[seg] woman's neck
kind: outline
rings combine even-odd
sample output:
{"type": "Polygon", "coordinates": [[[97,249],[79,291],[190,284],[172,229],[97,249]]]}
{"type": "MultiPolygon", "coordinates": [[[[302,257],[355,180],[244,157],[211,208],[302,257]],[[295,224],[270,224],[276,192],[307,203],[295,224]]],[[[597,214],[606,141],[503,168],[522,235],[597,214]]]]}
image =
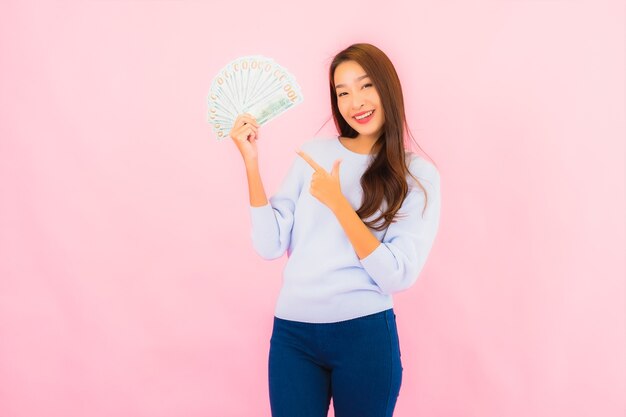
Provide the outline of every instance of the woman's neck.
{"type": "Polygon", "coordinates": [[[355,138],[350,138],[340,137],[340,140],[345,147],[352,151],[357,153],[366,154],[371,153],[373,146],[377,139],[373,137],[369,136],[364,136],[360,135],[355,138]]]}

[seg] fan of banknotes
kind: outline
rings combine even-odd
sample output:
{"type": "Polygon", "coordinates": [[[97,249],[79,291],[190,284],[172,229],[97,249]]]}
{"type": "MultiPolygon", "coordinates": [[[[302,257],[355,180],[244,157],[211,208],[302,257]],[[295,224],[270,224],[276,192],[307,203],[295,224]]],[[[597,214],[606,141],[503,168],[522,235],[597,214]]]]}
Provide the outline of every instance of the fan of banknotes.
{"type": "Polygon", "coordinates": [[[222,68],[213,80],[208,97],[208,121],[212,126],[218,140],[226,138],[233,126],[235,120],[240,113],[250,113],[262,125],[273,119],[290,108],[302,102],[303,98],[301,90],[294,77],[284,68],[272,59],[259,55],[251,55],[236,59],[222,68]]]}

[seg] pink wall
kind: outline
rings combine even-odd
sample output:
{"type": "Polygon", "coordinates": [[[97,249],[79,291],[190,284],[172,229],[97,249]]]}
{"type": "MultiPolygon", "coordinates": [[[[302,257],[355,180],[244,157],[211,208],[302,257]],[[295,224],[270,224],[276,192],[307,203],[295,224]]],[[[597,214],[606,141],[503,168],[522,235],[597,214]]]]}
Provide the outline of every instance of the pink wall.
{"type": "MultiPolygon", "coordinates": [[[[232,142],[217,142],[206,120],[206,97],[213,75],[232,58],[256,53],[272,57],[296,75],[306,101],[260,129],[261,168],[268,194],[274,193],[301,143],[310,139],[330,115],[325,76],[331,55],[351,43],[361,40],[379,45],[395,63],[403,83],[410,125],[420,145],[438,164],[442,177],[442,224],[429,261],[414,288],[395,297],[405,371],[396,417],[619,417],[626,411],[625,270],[625,10],[623,1],[565,0],[350,2],[318,0],[304,4],[270,1],[229,2],[112,0],[27,2],[6,0],[0,5],[0,417],[132,417],[269,416],[266,365],[272,313],[286,257],[270,262],[260,259],[251,247],[247,189],[242,161],[232,142]]],[[[321,132],[333,132],[331,122],[321,132]]]]}

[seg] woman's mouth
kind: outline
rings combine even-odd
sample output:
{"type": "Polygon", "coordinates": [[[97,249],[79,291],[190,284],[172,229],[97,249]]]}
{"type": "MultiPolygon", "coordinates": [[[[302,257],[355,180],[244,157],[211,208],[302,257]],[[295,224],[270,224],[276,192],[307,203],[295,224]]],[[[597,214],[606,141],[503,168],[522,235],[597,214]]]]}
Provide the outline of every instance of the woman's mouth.
{"type": "Polygon", "coordinates": [[[362,112],[352,117],[357,121],[357,122],[361,124],[365,124],[371,120],[373,116],[374,110],[369,110],[371,111],[362,112]]]}

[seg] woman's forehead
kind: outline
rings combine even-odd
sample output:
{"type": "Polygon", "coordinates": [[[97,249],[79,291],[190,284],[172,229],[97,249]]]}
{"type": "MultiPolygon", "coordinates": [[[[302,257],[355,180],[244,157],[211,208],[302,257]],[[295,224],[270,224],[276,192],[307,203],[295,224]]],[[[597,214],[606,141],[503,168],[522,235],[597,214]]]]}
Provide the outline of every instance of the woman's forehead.
{"type": "Polygon", "coordinates": [[[368,76],[365,71],[357,62],[353,61],[344,61],[336,67],[334,74],[334,80],[337,87],[346,83],[350,83],[357,82],[364,78],[368,76]]]}

